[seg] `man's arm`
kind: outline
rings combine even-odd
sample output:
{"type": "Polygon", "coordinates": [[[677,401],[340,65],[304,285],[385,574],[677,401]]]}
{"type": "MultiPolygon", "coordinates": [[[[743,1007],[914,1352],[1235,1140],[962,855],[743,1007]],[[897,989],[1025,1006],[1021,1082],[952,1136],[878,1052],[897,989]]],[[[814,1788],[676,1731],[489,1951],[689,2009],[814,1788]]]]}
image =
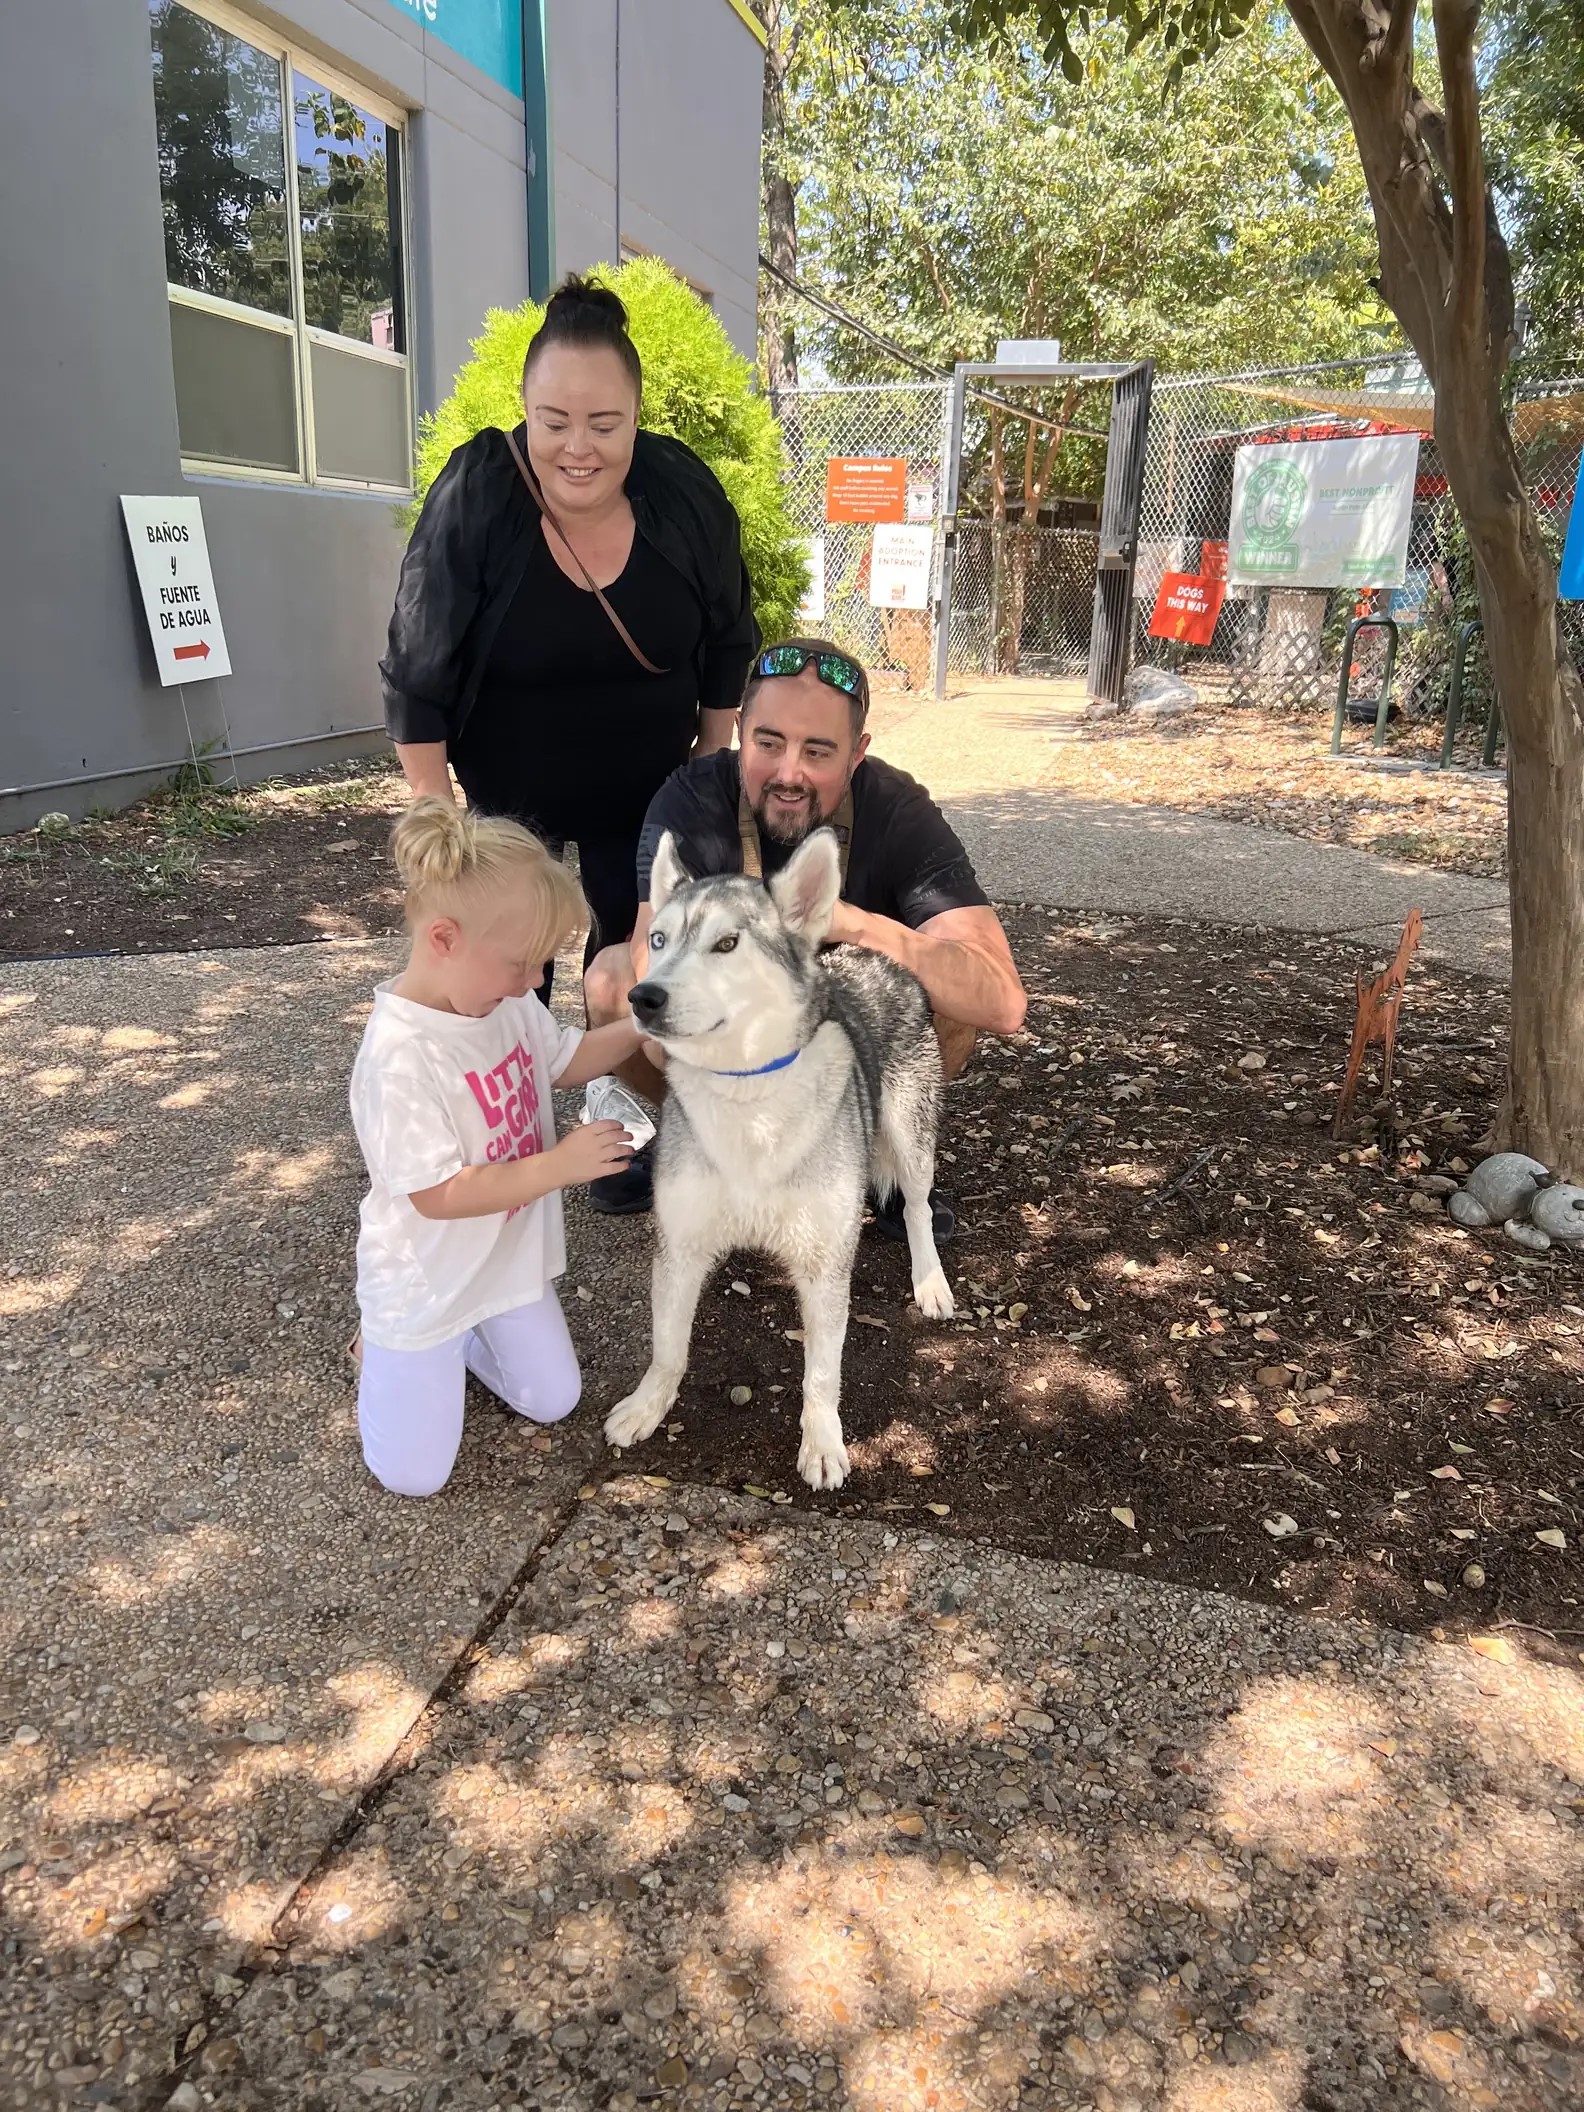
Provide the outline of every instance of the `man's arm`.
{"type": "Polygon", "coordinates": [[[1016,1034],[1023,1025],[1028,1003],[1005,934],[994,911],[987,907],[966,907],[940,912],[915,930],[895,920],[838,902],[829,937],[832,943],[854,944],[886,955],[916,975],[936,1011],[962,1024],[1000,1035],[1016,1034]]]}
{"type": "Polygon", "coordinates": [[[635,926],[629,943],[635,982],[642,981],[647,972],[648,960],[648,933],[653,920],[653,912],[651,906],[646,900],[639,904],[635,926]]]}
{"type": "Polygon", "coordinates": [[[455,797],[447,761],[447,744],[444,740],[436,742],[395,742],[398,760],[413,797],[435,796],[455,802],[455,797]]]}
{"type": "MultiPolygon", "coordinates": [[[[653,916],[651,905],[646,901],[639,905],[636,924],[629,944],[635,985],[646,976],[649,958],[647,939],[653,916]]],[[[666,1055],[662,1045],[646,1038],[641,1044],[642,1053],[657,1072],[663,1073],[666,1068],[666,1055]]]]}

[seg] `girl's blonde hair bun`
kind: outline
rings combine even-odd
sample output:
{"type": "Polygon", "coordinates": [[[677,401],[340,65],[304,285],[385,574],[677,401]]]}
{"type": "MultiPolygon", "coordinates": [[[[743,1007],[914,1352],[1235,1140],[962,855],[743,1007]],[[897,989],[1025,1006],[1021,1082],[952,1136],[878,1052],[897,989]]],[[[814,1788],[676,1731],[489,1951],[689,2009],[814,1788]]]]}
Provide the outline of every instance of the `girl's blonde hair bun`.
{"type": "Polygon", "coordinates": [[[390,851],[406,891],[405,913],[409,929],[432,915],[453,915],[463,924],[483,911],[492,914],[517,903],[535,917],[547,960],[570,934],[587,922],[588,911],[581,889],[563,865],[529,829],[506,817],[479,815],[447,798],[428,796],[415,800],[393,825],[390,851]]]}

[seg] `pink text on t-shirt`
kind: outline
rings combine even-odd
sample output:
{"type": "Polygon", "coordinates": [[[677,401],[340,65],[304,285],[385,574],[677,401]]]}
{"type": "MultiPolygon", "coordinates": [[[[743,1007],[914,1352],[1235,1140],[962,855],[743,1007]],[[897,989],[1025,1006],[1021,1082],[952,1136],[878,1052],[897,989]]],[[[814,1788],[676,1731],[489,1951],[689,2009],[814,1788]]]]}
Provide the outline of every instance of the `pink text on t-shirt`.
{"type": "Polygon", "coordinates": [[[506,1162],[538,1153],[543,1147],[540,1104],[531,1058],[520,1041],[501,1062],[482,1075],[475,1071],[465,1072],[465,1079],[493,1134],[486,1153],[487,1163],[506,1162]]]}

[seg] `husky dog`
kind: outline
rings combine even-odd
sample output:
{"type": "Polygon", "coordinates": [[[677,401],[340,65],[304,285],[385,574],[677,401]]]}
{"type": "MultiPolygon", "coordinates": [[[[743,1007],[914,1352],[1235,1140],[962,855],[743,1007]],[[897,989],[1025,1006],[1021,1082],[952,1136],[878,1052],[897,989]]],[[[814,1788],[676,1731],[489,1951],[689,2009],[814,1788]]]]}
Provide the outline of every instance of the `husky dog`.
{"type": "Polygon", "coordinates": [[[840,1366],[848,1315],[850,1277],[868,1185],[884,1196],[902,1189],[915,1300],[926,1317],[950,1320],[955,1307],[935,1246],[930,1201],[942,1068],[928,999],[912,975],[882,955],[845,948],[820,956],[841,887],[837,840],[825,829],[810,837],[769,885],[739,875],[690,880],[668,833],[660,842],[652,873],[648,974],[629,994],[636,1022],[666,1051],[668,1087],[656,1152],[652,1362],[635,1391],[612,1410],[603,1428],[611,1445],[626,1448],[648,1437],[672,1409],[685,1369],[697,1301],[710,1268],[732,1247],[764,1250],[787,1266],[799,1293],[806,1343],[799,1471],[814,1489],[839,1487],[850,1467],[839,1418],[840,1366]]]}

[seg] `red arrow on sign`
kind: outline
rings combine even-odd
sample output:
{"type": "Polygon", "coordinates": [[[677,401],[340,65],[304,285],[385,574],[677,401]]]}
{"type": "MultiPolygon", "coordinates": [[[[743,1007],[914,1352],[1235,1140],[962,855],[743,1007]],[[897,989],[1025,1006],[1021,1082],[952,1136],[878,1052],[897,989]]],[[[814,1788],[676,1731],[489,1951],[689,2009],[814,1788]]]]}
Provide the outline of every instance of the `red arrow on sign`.
{"type": "Polygon", "coordinates": [[[173,658],[179,660],[208,657],[210,650],[207,641],[201,640],[199,642],[175,647],[173,651],[173,658]]]}

